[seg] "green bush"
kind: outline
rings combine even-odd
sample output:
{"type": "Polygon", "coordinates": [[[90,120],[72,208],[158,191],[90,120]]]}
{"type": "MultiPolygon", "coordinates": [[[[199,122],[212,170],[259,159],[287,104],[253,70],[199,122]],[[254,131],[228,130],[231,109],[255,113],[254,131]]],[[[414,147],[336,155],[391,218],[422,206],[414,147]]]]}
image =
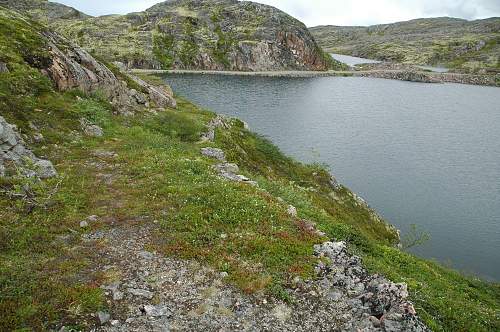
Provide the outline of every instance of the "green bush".
{"type": "Polygon", "coordinates": [[[145,127],[172,138],[177,138],[182,141],[187,142],[195,142],[200,140],[201,131],[203,130],[203,126],[192,120],[188,115],[172,110],[168,110],[161,113],[154,119],[148,119],[145,123],[145,127]]]}

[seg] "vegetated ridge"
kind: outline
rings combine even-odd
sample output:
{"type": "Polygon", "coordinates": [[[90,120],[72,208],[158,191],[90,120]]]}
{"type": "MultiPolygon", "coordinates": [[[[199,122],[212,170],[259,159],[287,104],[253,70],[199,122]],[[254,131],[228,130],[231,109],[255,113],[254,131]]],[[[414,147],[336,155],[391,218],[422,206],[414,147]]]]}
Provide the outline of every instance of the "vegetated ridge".
{"type": "Polygon", "coordinates": [[[444,17],[440,18],[427,18],[389,24],[384,24],[365,27],[355,26],[318,26],[309,29],[320,45],[328,52],[401,63],[424,65],[442,65],[455,71],[470,73],[497,73],[500,69],[500,18],[492,18],[480,20],[469,21],[461,19],[444,17]]]}
{"type": "Polygon", "coordinates": [[[0,313],[0,326],[6,330],[59,330],[138,331],[174,328],[189,330],[365,330],[382,331],[499,330],[499,285],[460,275],[456,272],[397,249],[398,232],[378,216],[363,200],[335,181],[322,166],[301,164],[287,157],[265,139],[249,131],[241,121],[216,115],[179,98],[173,99],[171,90],[155,77],[136,78],[93,58],[90,54],[42,25],[0,6],[0,313]]]}
{"type": "Polygon", "coordinates": [[[296,70],[324,70],[343,67],[319,47],[304,24],[285,13],[273,7],[252,2],[232,0],[171,0],[160,3],[143,12],[95,17],[89,17],[76,11],[71,15],[65,15],[67,7],[36,0],[30,3],[5,0],[0,3],[17,10],[23,10],[39,19],[46,20],[55,30],[68,37],[90,52],[110,62],[119,61],[131,68],[170,69],[196,69],[249,71],[296,70]]]}

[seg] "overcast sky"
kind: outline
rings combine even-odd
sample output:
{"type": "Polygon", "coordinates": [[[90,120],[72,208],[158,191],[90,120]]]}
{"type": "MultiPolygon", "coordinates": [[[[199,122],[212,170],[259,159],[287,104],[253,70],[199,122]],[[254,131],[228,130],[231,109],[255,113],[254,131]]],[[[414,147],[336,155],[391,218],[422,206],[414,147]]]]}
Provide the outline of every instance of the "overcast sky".
{"type": "MultiPolygon", "coordinates": [[[[368,25],[400,21],[423,17],[429,17],[448,16],[469,19],[475,19],[500,16],[500,0],[259,0],[255,2],[268,4],[281,9],[304,22],[307,26],[326,25],[368,25]]],[[[155,0],[60,0],[56,1],[76,8],[90,15],[121,14],[137,11],[141,11],[161,1],[155,0]]]]}

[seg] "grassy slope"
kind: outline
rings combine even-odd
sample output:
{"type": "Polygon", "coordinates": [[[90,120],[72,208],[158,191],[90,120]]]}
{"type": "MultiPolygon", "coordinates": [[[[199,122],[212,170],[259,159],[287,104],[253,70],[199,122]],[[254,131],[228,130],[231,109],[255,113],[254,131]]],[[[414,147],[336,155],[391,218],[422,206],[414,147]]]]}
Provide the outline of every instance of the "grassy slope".
{"type": "Polygon", "coordinates": [[[320,45],[329,52],[358,56],[375,59],[414,64],[436,64],[445,65],[450,68],[465,71],[476,71],[480,69],[499,69],[500,63],[500,18],[493,18],[485,20],[469,21],[446,18],[434,18],[430,19],[419,19],[411,21],[365,27],[348,27],[322,26],[310,28],[310,30],[320,45]]]}
{"type": "Polygon", "coordinates": [[[44,329],[61,320],[67,325],[85,327],[90,314],[105,305],[99,286],[106,277],[91,271],[93,252],[80,242],[78,222],[89,215],[98,214],[103,222],[91,226],[95,229],[109,227],[104,220],[114,219],[120,222],[147,216],[147,220],[159,220],[163,227],[155,247],[166,254],[200,260],[229,273],[230,281],[249,293],[262,291],[287,299],[286,284],[296,275],[312,277],[312,245],[325,240],[303,232],[300,221],[286,215],[286,206],[277,196],[298,207],[299,217],[315,221],[328,237],[347,240],[372,271],[386,274],[394,280],[407,282],[419,312],[434,330],[460,331],[471,330],[499,330],[500,286],[461,276],[438,265],[399,251],[391,246],[395,236],[381,223],[372,221],[369,211],[357,204],[347,189],[337,190],[333,199],[328,174],[318,166],[300,164],[283,155],[278,149],[264,139],[244,129],[238,120],[230,130],[219,132],[214,145],[227,150],[229,160],[239,163],[245,175],[257,180],[261,189],[225,181],[217,177],[211,167],[214,162],[200,156],[199,135],[207,121],[215,115],[180,99],[178,109],[155,115],[149,113],[139,114],[132,118],[111,115],[111,107],[98,96],[84,96],[78,92],[58,93],[53,91],[50,82],[28,64],[35,54],[44,55],[44,42],[33,29],[42,29],[18,18],[7,17],[5,11],[0,10],[0,61],[8,62],[11,73],[0,73],[0,113],[30,138],[33,132],[28,123],[36,125],[46,138],[45,142],[32,145],[37,154],[53,160],[60,174],[59,178],[40,183],[2,179],[0,201],[0,324],[3,329],[44,329]],[[96,149],[115,151],[118,155],[111,169],[115,178],[111,190],[107,189],[87,163],[96,149]],[[78,134],[78,121],[83,116],[104,128],[105,136],[101,138],[86,138],[78,134]],[[37,195],[37,204],[11,197],[5,192],[23,192],[21,186],[28,184],[37,195]]]}

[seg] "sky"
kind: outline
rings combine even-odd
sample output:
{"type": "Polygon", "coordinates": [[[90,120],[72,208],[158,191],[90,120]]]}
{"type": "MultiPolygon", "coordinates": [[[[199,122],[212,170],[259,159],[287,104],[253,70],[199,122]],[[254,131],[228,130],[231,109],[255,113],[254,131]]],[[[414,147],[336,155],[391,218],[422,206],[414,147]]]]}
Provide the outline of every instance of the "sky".
{"type": "MultiPolygon", "coordinates": [[[[496,16],[500,16],[500,0],[257,0],[257,2],[274,6],[286,12],[304,22],[307,26],[328,25],[369,25],[395,22],[424,17],[435,17],[448,16],[469,19],[478,19],[496,16]]],[[[94,16],[109,14],[122,14],[144,10],[161,1],[156,0],[55,0],[94,16]]]]}

